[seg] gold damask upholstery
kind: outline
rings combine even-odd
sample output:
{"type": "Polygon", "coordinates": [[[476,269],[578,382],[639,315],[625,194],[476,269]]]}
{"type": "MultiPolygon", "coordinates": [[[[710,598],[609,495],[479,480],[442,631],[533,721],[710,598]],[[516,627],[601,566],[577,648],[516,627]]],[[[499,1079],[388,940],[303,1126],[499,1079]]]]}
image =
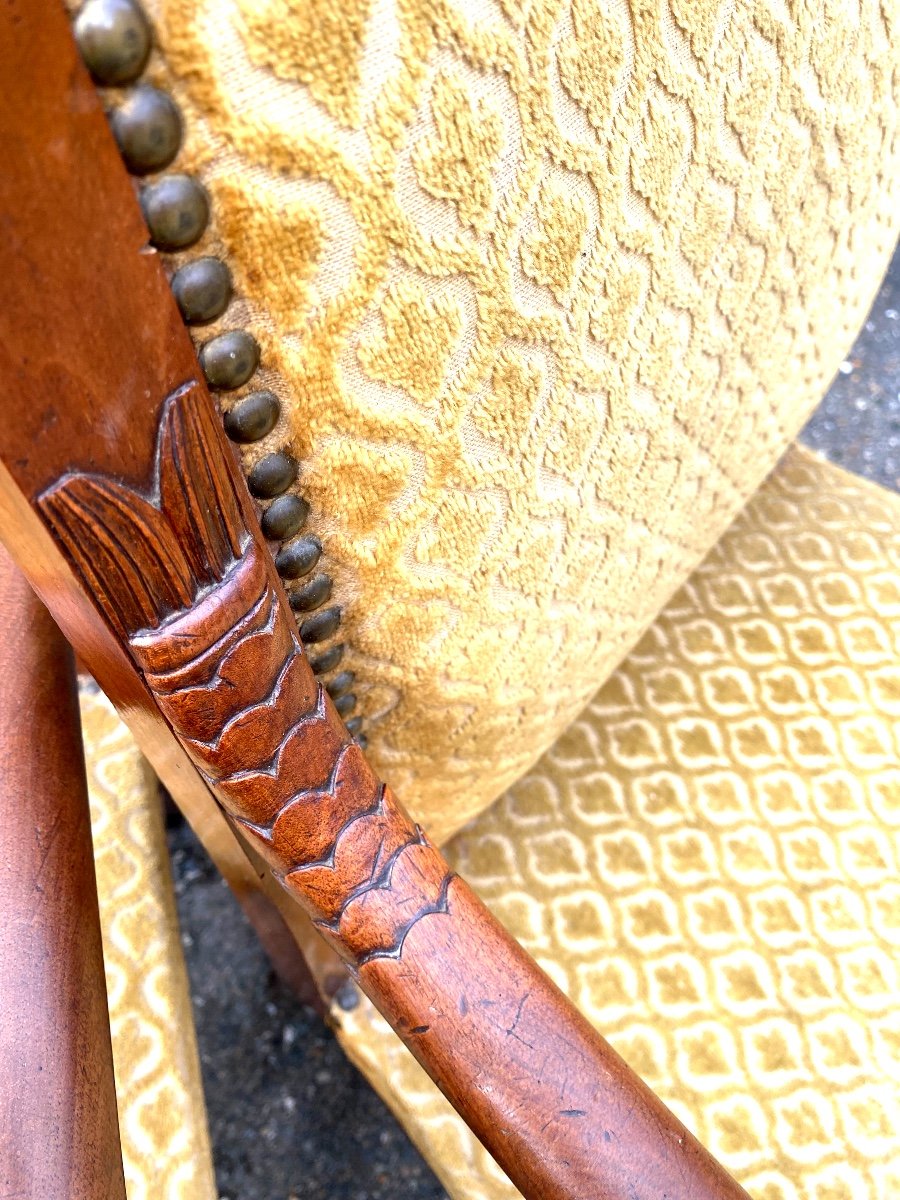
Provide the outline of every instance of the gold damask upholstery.
{"type": "MultiPolygon", "coordinates": [[[[900,499],[795,448],[630,655],[540,763],[449,844],[450,859],[528,949],[633,1066],[758,1200],[893,1200],[900,1192],[900,499]]],[[[366,1001],[351,1013],[334,1008],[340,1039],[428,1158],[455,1200],[509,1200],[518,1195],[366,1001]]]]}
{"type": "Polygon", "coordinates": [[[80,696],[97,878],[122,1152],[128,1200],[217,1200],[188,983],[181,947],[157,783],[131,736],[107,700],[95,689],[83,686],[80,696]]]}
{"type": "Polygon", "coordinates": [[[567,726],[756,489],[816,403],[858,329],[896,240],[900,202],[896,4],[746,0],[386,0],[148,0],[159,38],[150,76],[175,92],[188,129],[178,168],[197,171],[213,197],[213,225],[195,252],[221,252],[234,272],[237,298],[224,323],[249,326],[263,344],[263,367],[251,386],[271,386],[284,400],[284,416],[270,436],[244,452],[246,464],[289,443],[303,465],[297,487],[312,503],[311,527],[322,536],[376,765],[439,836],[446,836],[517,780],[567,726]]]}

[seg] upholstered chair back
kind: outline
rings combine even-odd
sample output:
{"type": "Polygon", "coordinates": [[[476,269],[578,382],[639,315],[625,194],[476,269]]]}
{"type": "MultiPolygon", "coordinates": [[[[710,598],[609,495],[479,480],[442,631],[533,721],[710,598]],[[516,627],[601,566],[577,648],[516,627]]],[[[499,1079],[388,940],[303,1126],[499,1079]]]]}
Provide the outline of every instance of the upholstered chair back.
{"type": "MultiPolygon", "coordinates": [[[[791,0],[417,0],[154,0],[148,6],[158,38],[147,77],[176,96],[186,125],[176,169],[198,173],[211,198],[211,225],[199,245],[172,260],[220,254],[232,270],[235,298],[219,321],[197,332],[199,343],[226,329],[249,328],[262,348],[254,384],[278,396],[280,417],[271,432],[240,449],[246,469],[285,449],[300,463],[292,490],[311,506],[302,537],[316,536],[341,622],[319,621],[317,649],[345,646],[339,670],[349,670],[375,765],[440,839],[446,837],[518,778],[568,725],[743,506],[803,424],[852,342],[896,241],[899,195],[895,9],[874,3],[803,5],[791,0]]],[[[288,583],[293,593],[312,586],[309,572],[288,583]]],[[[242,398],[241,389],[221,394],[226,411],[242,398]]]]}

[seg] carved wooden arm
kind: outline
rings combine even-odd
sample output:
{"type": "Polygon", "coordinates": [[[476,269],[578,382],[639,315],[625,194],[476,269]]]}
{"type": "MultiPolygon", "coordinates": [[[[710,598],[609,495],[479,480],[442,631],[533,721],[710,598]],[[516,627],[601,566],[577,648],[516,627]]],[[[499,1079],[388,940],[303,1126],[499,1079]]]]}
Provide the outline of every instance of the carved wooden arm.
{"type": "Polygon", "coordinates": [[[0,258],[5,286],[0,355],[4,384],[19,414],[0,434],[0,531],[104,687],[126,711],[148,713],[175,735],[241,837],[251,842],[347,963],[358,981],[526,1197],[697,1200],[745,1195],[602,1039],[494,919],[372,772],[309,666],[247,494],[155,255],[146,252],[146,236],[134,197],[55,0],[10,0],[0,14],[0,131],[8,148],[0,188],[0,258]]]}

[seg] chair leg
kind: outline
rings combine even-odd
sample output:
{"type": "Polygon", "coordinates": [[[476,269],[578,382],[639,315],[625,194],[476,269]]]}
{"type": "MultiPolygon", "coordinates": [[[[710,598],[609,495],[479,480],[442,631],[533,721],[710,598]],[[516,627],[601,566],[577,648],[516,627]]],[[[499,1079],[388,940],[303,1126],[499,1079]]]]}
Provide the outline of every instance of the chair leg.
{"type": "Polygon", "coordinates": [[[0,948],[0,1194],[55,1200],[90,1197],[94,1200],[125,1200],[90,822],[72,655],[59,630],[0,546],[0,948]]]}

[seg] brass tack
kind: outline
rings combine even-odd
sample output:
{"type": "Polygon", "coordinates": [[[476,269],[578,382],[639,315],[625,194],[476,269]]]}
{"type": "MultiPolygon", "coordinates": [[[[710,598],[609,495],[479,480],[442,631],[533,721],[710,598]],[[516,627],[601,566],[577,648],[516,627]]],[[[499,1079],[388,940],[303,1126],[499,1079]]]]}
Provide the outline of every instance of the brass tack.
{"type": "Polygon", "coordinates": [[[318,655],[310,658],[310,666],[314,673],[318,675],[325,674],[335,669],[341,662],[346,648],[344,643],[338,643],[322,652],[318,655]]]}
{"type": "Polygon", "coordinates": [[[184,320],[187,324],[204,324],[214,320],[223,313],[231,297],[231,277],[227,266],[219,259],[207,256],[189,262],[178,269],[172,279],[172,290],[184,320]]]}
{"type": "Polygon", "coordinates": [[[244,330],[231,330],[211,338],[201,348],[199,354],[200,363],[209,386],[217,390],[232,390],[242,386],[249,380],[258,367],[260,355],[259,345],[251,334],[244,330]]]}
{"type": "Polygon", "coordinates": [[[324,604],[330,599],[332,591],[332,579],[326,574],[319,574],[299,589],[291,593],[290,600],[291,606],[295,611],[306,612],[312,611],[324,604]]]}
{"type": "Polygon", "coordinates": [[[341,618],[341,610],[339,606],[333,606],[316,613],[303,621],[299,629],[301,640],[305,642],[314,643],[326,640],[334,634],[339,626],[341,618]]]}
{"type": "Polygon", "coordinates": [[[307,535],[283,547],[276,556],[276,568],[283,577],[289,579],[296,579],[306,575],[314,568],[322,553],[322,546],[320,540],[314,535],[307,535]]]}
{"type": "Polygon", "coordinates": [[[177,155],[181,143],[182,129],[181,117],[175,104],[167,94],[152,86],[141,85],[131,91],[120,106],[112,112],[111,126],[124,161],[129,170],[136,174],[144,174],[167,167],[177,155]]]}
{"type": "Polygon", "coordinates": [[[224,421],[225,431],[231,440],[241,443],[251,443],[259,440],[271,432],[278,420],[280,413],[280,405],[274,393],[268,390],[260,390],[249,394],[238,402],[226,415],[224,421]]]}
{"type": "Polygon", "coordinates": [[[346,670],[341,672],[328,682],[326,689],[329,694],[334,699],[341,695],[349,689],[354,681],[355,675],[353,671],[346,670]]]}
{"type": "Polygon", "coordinates": [[[309,504],[303,499],[293,494],[288,494],[276,498],[262,516],[261,527],[266,538],[277,541],[284,541],[294,536],[305,524],[309,511],[309,504]]]}
{"type": "Polygon", "coordinates": [[[172,174],[161,178],[143,189],[140,197],[142,209],[150,234],[152,243],[160,249],[172,251],[185,248],[193,244],[202,236],[209,218],[209,201],[204,188],[191,176],[184,174],[172,174]]]}
{"type": "Polygon", "coordinates": [[[297,462],[286,453],[280,451],[268,455],[255,464],[248,475],[248,485],[252,495],[261,499],[267,499],[279,495],[287,490],[296,479],[298,470],[297,462]]]}
{"type": "Polygon", "coordinates": [[[74,33],[82,58],[97,83],[108,86],[128,84],[138,78],[146,64],[151,49],[151,33],[147,20],[138,5],[131,0],[87,0],[75,18],[74,33]]]}

